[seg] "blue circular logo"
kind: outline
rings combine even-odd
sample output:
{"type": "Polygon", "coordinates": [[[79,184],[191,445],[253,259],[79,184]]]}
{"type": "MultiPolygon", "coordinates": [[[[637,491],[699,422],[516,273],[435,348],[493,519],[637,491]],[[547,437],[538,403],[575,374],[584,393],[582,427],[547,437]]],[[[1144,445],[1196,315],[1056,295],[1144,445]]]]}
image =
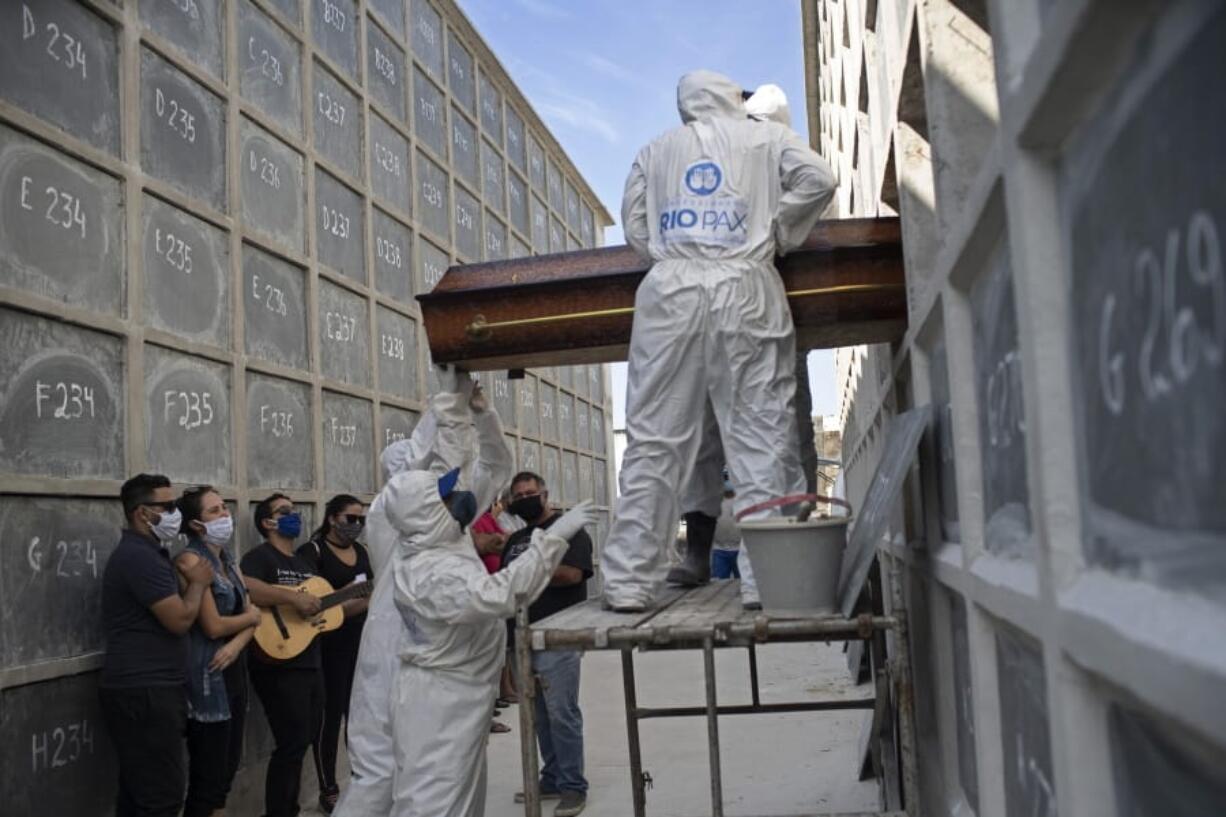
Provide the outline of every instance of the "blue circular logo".
{"type": "Polygon", "coordinates": [[[685,172],[684,182],[689,191],[696,195],[701,196],[709,195],[718,190],[722,182],[722,170],[716,163],[708,161],[692,164],[685,172]]]}

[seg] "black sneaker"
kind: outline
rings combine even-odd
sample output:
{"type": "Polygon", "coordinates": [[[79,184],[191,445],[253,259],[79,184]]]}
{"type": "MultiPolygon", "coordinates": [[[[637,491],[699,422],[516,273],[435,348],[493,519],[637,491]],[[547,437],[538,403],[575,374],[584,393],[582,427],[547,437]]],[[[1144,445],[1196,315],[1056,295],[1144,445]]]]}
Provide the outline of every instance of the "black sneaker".
{"type": "Polygon", "coordinates": [[[586,805],[586,793],[577,791],[565,791],[561,793],[561,798],[553,813],[555,817],[575,817],[583,811],[586,805]]]}
{"type": "Polygon", "coordinates": [[[321,791],[318,798],[319,806],[324,813],[329,815],[333,813],[340,794],[339,787],[337,788],[321,791]]]}
{"type": "MultiPolygon", "coordinates": [[[[541,789],[540,794],[540,800],[556,800],[562,798],[562,792],[554,790],[541,789]]],[[[517,791],[514,795],[513,799],[515,803],[523,803],[525,799],[524,791],[517,791]]]]}

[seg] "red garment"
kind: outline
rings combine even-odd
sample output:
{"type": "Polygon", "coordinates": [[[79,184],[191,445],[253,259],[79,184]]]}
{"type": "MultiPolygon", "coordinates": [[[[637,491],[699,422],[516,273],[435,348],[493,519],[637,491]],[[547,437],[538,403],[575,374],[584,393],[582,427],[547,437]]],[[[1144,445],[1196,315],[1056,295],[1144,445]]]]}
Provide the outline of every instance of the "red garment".
{"type": "MultiPolygon", "coordinates": [[[[474,533],[493,534],[503,534],[502,530],[491,513],[487,511],[472,524],[471,529],[474,533]]],[[[501,568],[501,554],[478,554],[490,575],[496,572],[501,568]]]]}

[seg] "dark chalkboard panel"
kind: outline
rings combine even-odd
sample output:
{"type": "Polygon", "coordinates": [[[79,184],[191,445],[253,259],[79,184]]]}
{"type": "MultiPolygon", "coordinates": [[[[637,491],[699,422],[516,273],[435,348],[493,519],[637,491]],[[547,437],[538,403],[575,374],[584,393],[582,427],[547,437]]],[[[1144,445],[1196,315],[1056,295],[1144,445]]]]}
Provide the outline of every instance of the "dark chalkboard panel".
{"type": "Polygon", "coordinates": [[[505,224],[490,212],[486,210],[484,224],[484,260],[488,261],[501,260],[507,256],[507,232],[505,224]]]}
{"type": "Polygon", "coordinates": [[[575,421],[576,425],[576,447],[580,449],[587,449],[590,444],[590,407],[587,402],[576,400],[576,407],[575,421]]]}
{"type": "Polygon", "coordinates": [[[413,320],[380,305],[377,309],[378,357],[379,387],[382,392],[404,399],[416,399],[419,393],[417,360],[418,356],[416,324],[413,320]]]}
{"type": "Polygon", "coordinates": [[[278,11],[284,18],[295,26],[300,26],[302,17],[301,12],[301,0],[265,0],[266,3],[278,11]]]}
{"type": "Polygon", "coordinates": [[[223,44],[224,10],[221,0],[177,0],[173,2],[155,2],[151,0],[143,0],[139,4],[140,17],[145,26],[175,45],[179,52],[217,78],[223,78],[223,44]]]}
{"type": "Polygon", "coordinates": [[[103,646],[103,631],[99,615],[102,572],[124,522],[118,500],[42,498],[6,496],[0,498],[0,566],[0,667],[12,667],[99,651],[103,646]]]}
{"type": "Polygon", "coordinates": [[[321,370],[324,376],[347,383],[365,386],[371,386],[368,300],[321,279],[318,293],[319,313],[318,317],[321,370]]]}
{"type": "Polygon", "coordinates": [[[540,436],[544,440],[550,442],[558,442],[557,393],[556,388],[542,381],[539,385],[538,403],[540,436]]]}
{"type": "Polygon", "coordinates": [[[1079,140],[1080,174],[1068,180],[1066,204],[1072,215],[1070,241],[1073,271],[1070,300],[1080,431],[1086,555],[1090,562],[1172,587],[1192,589],[1219,600],[1226,591],[1226,418],[1226,243],[1226,162],[1221,137],[1226,128],[1226,101],[1219,92],[1206,93],[1205,80],[1226,72],[1226,12],[1214,6],[1213,16],[1201,24],[1170,65],[1156,64],[1156,55],[1145,52],[1123,81],[1139,92],[1116,97],[1079,140]]]}
{"type": "Polygon", "coordinates": [[[519,381],[517,399],[518,399],[520,431],[526,435],[535,436],[539,435],[540,425],[537,404],[538,379],[531,374],[519,381]]]}
{"type": "Polygon", "coordinates": [[[225,105],[221,99],[148,49],[141,51],[141,164],[145,172],[169,183],[186,194],[200,198],[219,210],[226,209],[226,192],[225,105]]]}
{"type": "Polygon", "coordinates": [[[365,252],[365,207],[362,197],[325,172],[316,168],[316,254],[321,262],[335,271],[366,284],[365,252]]]}
{"type": "Polygon", "coordinates": [[[244,98],[295,135],[302,134],[301,65],[300,46],[282,28],[275,24],[248,0],[238,0],[238,61],[240,73],[240,92],[244,98]]]}
{"type": "Polygon", "coordinates": [[[508,215],[513,227],[525,236],[530,235],[530,225],[528,213],[528,201],[527,184],[516,172],[512,172],[507,175],[508,209],[508,215]]]}
{"type": "Polygon", "coordinates": [[[416,412],[383,405],[380,409],[380,425],[382,430],[377,447],[381,450],[388,445],[401,440],[410,438],[421,416],[416,412]]]}
{"type": "Polygon", "coordinates": [[[509,259],[515,259],[528,257],[531,253],[530,247],[517,237],[513,236],[509,239],[508,256],[509,259]]]}
{"type": "Polygon", "coordinates": [[[541,469],[541,446],[539,442],[523,439],[518,444],[518,461],[517,471],[529,471],[540,474],[541,469]]]}
{"type": "Polygon", "coordinates": [[[240,130],[241,138],[240,164],[243,224],[287,247],[301,251],[305,245],[304,213],[304,164],[302,156],[251,122],[243,119],[240,130]]]}
{"type": "Polygon", "coordinates": [[[919,442],[930,420],[931,408],[924,405],[895,416],[889,426],[882,454],[866,494],[859,507],[854,509],[854,521],[842,561],[839,584],[840,609],[845,617],[851,615],[870,570],[879,544],[897,504],[905,477],[913,464],[919,442]]]}
{"type": "Polygon", "coordinates": [[[323,396],[323,437],[324,485],[328,489],[357,494],[374,492],[373,470],[376,459],[373,447],[373,408],[371,402],[324,391],[323,396]]]}
{"type": "Polygon", "coordinates": [[[230,425],[230,372],[226,366],[149,346],[145,350],[145,423],[149,470],[169,476],[173,481],[223,485],[233,484],[230,425]]]}
{"type": "Polygon", "coordinates": [[[594,218],[592,209],[586,204],[581,204],[581,215],[580,236],[582,244],[586,249],[595,246],[594,229],[594,218]]]}
{"type": "Polygon", "coordinates": [[[451,264],[448,254],[429,241],[418,241],[417,272],[420,291],[425,292],[431,291],[441,278],[451,264]]]}
{"type": "Polygon", "coordinates": [[[223,231],[163,201],[146,195],[142,207],[144,294],[146,320],[150,325],[190,339],[225,347],[230,346],[229,248],[228,237],[223,231]]]}
{"type": "Polygon", "coordinates": [[[411,213],[410,153],[408,141],[380,117],[372,116],[370,123],[371,191],[375,198],[407,214],[411,213]]]}
{"type": "Polygon", "coordinates": [[[1012,557],[1034,558],[1036,545],[1031,530],[1026,460],[1026,433],[1021,354],[1018,347],[1018,328],[1011,267],[1007,245],[1001,244],[989,267],[972,288],[970,292],[974,330],[975,383],[978,407],[986,546],[991,552],[1012,557]]]}
{"type": "Polygon", "coordinates": [[[562,223],[556,216],[549,219],[549,253],[555,253],[567,251],[566,240],[566,233],[562,223]]]}
{"type": "Polygon", "coordinates": [[[528,144],[528,168],[530,184],[540,192],[546,191],[546,160],[543,145],[534,137],[529,135],[528,144]]]}
{"type": "Polygon", "coordinates": [[[362,150],[364,136],[362,125],[362,107],[357,97],[352,93],[331,73],[316,62],[314,70],[314,99],[313,112],[315,146],[323,156],[350,175],[360,178],[364,165],[362,150]]]}
{"type": "Polygon", "coordinates": [[[547,183],[548,201],[550,205],[557,213],[565,213],[565,198],[562,174],[555,161],[549,160],[546,177],[547,183]]]}
{"type": "Polygon", "coordinates": [[[557,399],[557,412],[558,440],[564,445],[573,446],[575,442],[575,400],[573,396],[564,392],[559,392],[557,399]]]}
{"type": "Polygon", "coordinates": [[[591,449],[599,454],[604,454],[606,449],[606,431],[604,423],[604,414],[603,410],[592,406],[590,417],[591,437],[591,449]]]}
{"type": "Polygon", "coordinates": [[[563,450],[560,484],[554,496],[561,499],[564,504],[569,506],[578,501],[579,493],[578,456],[573,452],[563,450]]]}
{"type": "Polygon", "coordinates": [[[357,15],[357,3],[353,0],[310,0],[312,36],[317,47],[338,65],[355,82],[361,81],[358,66],[358,32],[360,22],[357,15]]]}
{"type": "Polygon", "coordinates": [[[470,114],[475,114],[476,88],[476,77],[475,64],[472,56],[452,31],[448,39],[448,80],[450,89],[455,100],[470,114]]]}
{"type": "Polygon", "coordinates": [[[565,185],[565,199],[566,209],[565,211],[566,221],[571,230],[577,234],[580,230],[579,197],[574,185],[568,180],[565,185]]]}
{"type": "Polygon", "coordinates": [[[372,9],[392,32],[396,35],[397,39],[403,39],[405,34],[405,7],[404,0],[368,0],[368,8],[372,9]]]}
{"type": "Polygon", "coordinates": [[[483,141],[481,146],[483,193],[486,204],[499,213],[505,213],[504,191],[505,187],[505,174],[503,160],[501,156],[494,147],[487,142],[483,141]]]}
{"type": "Polygon", "coordinates": [[[549,244],[548,209],[545,203],[539,196],[533,195],[530,200],[531,228],[531,237],[534,250],[539,254],[543,254],[549,252],[549,244]]]}
{"type": "Polygon", "coordinates": [[[480,176],[479,167],[479,152],[475,126],[457,111],[453,109],[451,122],[452,166],[458,177],[466,182],[474,189],[478,189],[480,176]]]}
{"type": "MultiPolygon", "coordinates": [[[[572,367],[573,375],[573,387],[575,394],[579,397],[587,397],[589,385],[585,366],[580,365],[572,367]]],[[[577,430],[577,439],[582,439],[582,433],[577,430]]]]}
{"type": "Polygon", "coordinates": [[[373,100],[384,106],[398,119],[402,121],[406,120],[406,65],[404,51],[396,45],[377,27],[372,25],[367,27],[367,72],[369,92],[373,100]]]}
{"type": "Polygon", "coordinates": [[[596,365],[588,365],[587,370],[589,382],[589,396],[594,403],[603,403],[604,399],[603,372],[600,366],[596,365]]]}
{"type": "Polygon", "coordinates": [[[512,166],[524,173],[527,169],[527,153],[526,132],[523,119],[509,103],[506,108],[506,147],[507,157],[512,166]]]}
{"type": "Polygon", "coordinates": [[[960,542],[960,523],[957,499],[956,466],[954,444],[953,414],[950,396],[946,343],[943,335],[931,346],[930,357],[931,392],[934,415],[932,435],[932,452],[937,475],[937,489],[942,537],[947,542],[960,542]]]}
{"type": "Polygon", "coordinates": [[[593,459],[585,454],[578,457],[578,486],[577,500],[591,500],[593,497],[593,490],[592,486],[593,476],[593,459]]]}
{"type": "Polygon", "coordinates": [[[419,139],[441,157],[447,157],[447,142],[446,105],[442,91],[419,68],[413,70],[414,122],[414,130],[419,139]]]}
{"type": "Polygon", "coordinates": [[[512,429],[517,428],[516,393],[516,386],[508,378],[505,372],[495,372],[486,388],[487,392],[492,396],[494,406],[505,428],[512,429]]]}
{"type": "Polygon", "coordinates": [[[976,738],[967,607],[962,595],[950,592],[950,602],[951,641],[953,653],[953,675],[957,746],[957,757],[958,773],[962,788],[974,811],[979,812],[979,790],[976,747],[976,738]]]}
{"type": "Polygon", "coordinates": [[[247,354],[272,362],[306,370],[309,364],[304,271],[251,246],[243,246],[244,309],[245,313],[245,349],[247,354]]]}
{"type": "Polygon", "coordinates": [[[297,382],[250,373],[247,377],[247,412],[248,484],[252,487],[266,487],[271,489],[310,488],[314,485],[314,462],[312,436],[313,421],[310,410],[310,387],[297,382]]]}
{"type": "Polygon", "coordinates": [[[420,223],[444,241],[450,238],[450,207],[449,184],[446,172],[419,150],[417,154],[417,185],[416,212],[420,223]]]}
{"type": "Polygon", "coordinates": [[[6,737],[0,745],[0,767],[6,771],[0,778],[0,793],[6,815],[54,815],[58,817],[92,817],[106,810],[114,798],[116,779],[114,749],[104,725],[97,690],[97,674],[92,672],[0,691],[0,733],[6,737]]]}
{"type": "Polygon", "coordinates": [[[455,247],[457,254],[470,261],[481,260],[481,241],[482,229],[481,208],[476,198],[463,189],[457,186],[455,192],[455,247]]]}
{"type": "Polygon", "coordinates": [[[13,130],[0,126],[0,281],[76,306],[112,315],[119,314],[123,306],[125,287],[123,272],[123,199],[120,182],[13,130]]]}
{"type": "Polygon", "coordinates": [[[406,304],[410,302],[414,289],[411,271],[412,249],[412,238],[409,229],[378,209],[374,209],[372,231],[375,244],[375,280],[377,289],[383,294],[406,304]]]}
{"type": "Polygon", "coordinates": [[[444,75],[443,57],[442,26],[441,18],[438,12],[424,0],[413,0],[411,4],[411,51],[436,77],[442,79],[444,75]]]}
{"type": "Polygon", "coordinates": [[[567,251],[574,251],[581,248],[579,241],[571,233],[567,233],[565,242],[567,251]]]}
{"type": "Polygon", "coordinates": [[[42,0],[36,3],[9,0],[0,11],[0,97],[99,148],[118,156],[121,134],[119,110],[118,53],[117,35],[113,26],[72,0],[42,0]]]}
{"type": "Polygon", "coordinates": [[[484,134],[500,147],[503,143],[502,118],[502,96],[492,81],[484,71],[479,76],[479,84],[480,122],[484,134]]]}
{"type": "Polygon", "coordinates": [[[0,309],[0,470],[8,473],[81,478],[87,477],[122,478],[124,474],[124,446],[125,426],[123,344],[118,338],[5,309],[0,309]]]}
{"type": "Polygon", "coordinates": [[[556,491],[560,481],[561,453],[558,448],[546,444],[542,449],[541,469],[539,473],[544,479],[548,490],[552,492],[556,491]]]}
{"type": "Polygon", "coordinates": [[[1041,646],[1029,637],[1000,623],[996,631],[997,665],[1001,715],[1001,728],[1004,762],[1006,811],[1007,817],[1055,817],[1057,810],[1055,783],[1052,768],[1046,684],[1041,646]]]}
{"type": "Polygon", "coordinates": [[[596,504],[606,506],[611,505],[611,500],[608,494],[608,488],[607,465],[605,460],[597,458],[593,462],[593,493],[596,504]]]}
{"type": "Polygon", "coordinates": [[[1165,817],[1218,817],[1226,808],[1226,773],[1223,768],[1220,748],[1210,747],[1198,738],[1129,706],[1113,702],[1108,709],[1108,743],[1111,752],[1117,814],[1121,817],[1149,817],[1156,814],[1165,817]]]}

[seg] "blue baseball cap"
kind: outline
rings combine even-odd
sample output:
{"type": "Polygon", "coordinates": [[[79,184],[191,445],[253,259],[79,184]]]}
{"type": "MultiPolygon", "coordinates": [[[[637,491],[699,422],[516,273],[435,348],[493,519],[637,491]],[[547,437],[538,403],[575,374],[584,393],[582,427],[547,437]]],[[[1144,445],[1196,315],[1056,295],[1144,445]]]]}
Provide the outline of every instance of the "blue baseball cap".
{"type": "Polygon", "coordinates": [[[441,498],[446,499],[455,488],[459,478],[460,468],[457,467],[446,473],[438,479],[438,488],[441,498]]]}

